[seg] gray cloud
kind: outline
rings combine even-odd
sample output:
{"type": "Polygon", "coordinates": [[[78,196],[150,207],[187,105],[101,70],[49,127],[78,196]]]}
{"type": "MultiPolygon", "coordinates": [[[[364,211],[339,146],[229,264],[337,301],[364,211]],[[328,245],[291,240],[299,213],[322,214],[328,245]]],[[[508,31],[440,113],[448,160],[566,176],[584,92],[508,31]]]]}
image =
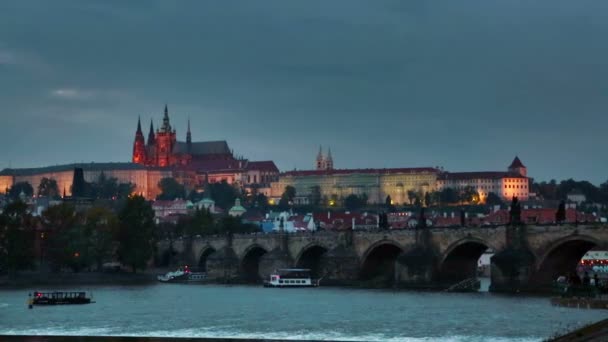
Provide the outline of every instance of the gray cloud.
{"type": "Polygon", "coordinates": [[[319,144],[331,145],[337,167],[442,166],[454,170],[503,169],[517,153],[537,179],[587,178],[597,183],[607,180],[608,158],[603,150],[608,140],[602,129],[608,122],[605,112],[608,104],[608,46],[603,43],[608,32],[608,2],[555,0],[527,1],[370,1],[349,0],[290,2],[276,0],[223,2],[177,1],[15,1],[0,2],[0,101],[3,105],[3,126],[8,133],[0,136],[0,144],[21,147],[8,149],[0,161],[15,166],[45,165],[82,160],[129,160],[137,116],[160,121],[163,104],[169,102],[173,122],[184,139],[187,116],[192,117],[194,139],[227,139],[237,152],[254,159],[274,159],[282,169],[310,168],[319,144]]]}

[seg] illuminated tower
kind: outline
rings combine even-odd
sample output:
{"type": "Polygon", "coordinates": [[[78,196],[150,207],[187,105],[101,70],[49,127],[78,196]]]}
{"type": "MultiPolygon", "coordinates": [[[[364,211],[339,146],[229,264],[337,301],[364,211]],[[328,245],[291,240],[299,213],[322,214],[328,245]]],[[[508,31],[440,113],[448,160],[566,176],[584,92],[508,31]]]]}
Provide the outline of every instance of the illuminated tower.
{"type": "Polygon", "coordinates": [[[325,163],[324,168],[327,170],[332,170],[333,168],[333,160],[330,147],[329,149],[328,147],[328,152],[326,157],[325,159],[325,163]]]}
{"type": "Polygon", "coordinates": [[[167,105],[165,105],[164,115],[163,120],[163,124],[157,132],[155,141],[156,145],[156,154],[157,166],[164,167],[169,166],[173,163],[172,158],[172,152],[176,142],[176,131],[172,129],[169,118],[167,105]]]}
{"type": "Polygon", "coordinates": [[[141,125],[140,118],[138,118],[138,122],[137,129],[134,142],[133,150],[132,163],[142,164],[146,164],[146,151],[144,137],[141,129],[141,125]]]}
{"type": "Polygon", "coordinates": [[[150,128],[148,136],[147,146],[151,146],[155,145],[155,137],[153,125],[153,121],[151,118],[150,127],[150,128]]]}
{"type": "Polygon", "coordinates": [[[322,148],[320,145],[318,154],[316,158],[316,170],[320,170],[324,169],[324,163],[325,165],[324,157],[322,152],[322,148]]]}
{"type": "Polygon", "coordinates": [[[515,173],[525,177],[527,177],[527,169],[517,156],[515,158],[507,170],[511,173],[515,173]]]}

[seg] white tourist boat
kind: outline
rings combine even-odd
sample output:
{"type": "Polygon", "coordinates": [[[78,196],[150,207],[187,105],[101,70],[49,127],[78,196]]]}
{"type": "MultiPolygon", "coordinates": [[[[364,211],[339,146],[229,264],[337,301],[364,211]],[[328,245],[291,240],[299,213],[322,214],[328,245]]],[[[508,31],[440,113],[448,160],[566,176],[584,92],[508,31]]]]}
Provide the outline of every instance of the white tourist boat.
{"type": "Polygon", "coordinates": [[[198,272],[188,267],[190,266],[186,266],[178,268],[178,270],[166,273],[167,274],[157,276],[157,280],[161,282],[201,282],[207,279],[207,276],[205,272],[198,272]]]}
{"type": "Polygon", "coordinates": [[[269,280],[264,282],[265,287],[311,287],[315,287],[319,286],[320,279],[316,280],[311,278],[311,273],[310,269],[279,269],[269,276],[269,280]]]}

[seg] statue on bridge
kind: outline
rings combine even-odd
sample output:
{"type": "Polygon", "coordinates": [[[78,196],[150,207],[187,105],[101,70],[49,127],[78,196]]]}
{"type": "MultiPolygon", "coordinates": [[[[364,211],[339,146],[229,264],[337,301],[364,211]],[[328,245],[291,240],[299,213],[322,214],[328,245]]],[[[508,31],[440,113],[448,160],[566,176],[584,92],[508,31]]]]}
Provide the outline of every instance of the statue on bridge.
{"type": "Polygon", "coordinates": [[[513,197],[509,213],[510,215],[510,225],[517,225],[521,224],[521,205],[518,200],[518,196],[513,196],[513,197]]]}

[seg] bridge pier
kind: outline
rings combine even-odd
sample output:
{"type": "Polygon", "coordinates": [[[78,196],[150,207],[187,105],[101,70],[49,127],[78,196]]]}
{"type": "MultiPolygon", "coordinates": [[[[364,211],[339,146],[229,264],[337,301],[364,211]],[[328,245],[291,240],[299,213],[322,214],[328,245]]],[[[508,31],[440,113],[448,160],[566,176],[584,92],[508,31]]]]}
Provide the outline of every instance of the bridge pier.
{"type": "Polygon", "coordinates": [[[509,248],[494,255],[491,259],[491,284],[489,290],[492,292],[497,292],[516,293],[529,290],[529,283],[533,274],[534,266],[534,257],[531,252],[526,249],[518,248],[509,248]]]}
{"type": "Polygon", "coordinates": [[[239,274],[239,259],[231,246],[225,246],[208,256],[206,265],[208,278],[225,283],[231,282],[238,278],[239,274]]]}
{"type": "Polygon", "coordinates": [[[287,252],[280,248],[276,248],[271,251],[265,254],[260,258],[259,267],[259,274],[262,280],[268,280],[271,273],[278,269],[287,268],[291,268],[294,262],[290,255],[287,252]]]}
{"type": "Polygon", "coordinates": [[[438,258],[436,254],[431,248],[417,245],[412,248],[400,254],[396,261],[395,268],[395,286],[401,288],[432,288],[438,286],[436,281],[438,270],[438,258]]]}
{"type": "Polygon", "coordinates": [[[345,286],[351,285],[358,280],[360,269],[360,260],[354,248],[341,245],[325,253],[321,258],[320,276],[322,285],[330,285],[334,286],[347,285],[345,286]]]}

